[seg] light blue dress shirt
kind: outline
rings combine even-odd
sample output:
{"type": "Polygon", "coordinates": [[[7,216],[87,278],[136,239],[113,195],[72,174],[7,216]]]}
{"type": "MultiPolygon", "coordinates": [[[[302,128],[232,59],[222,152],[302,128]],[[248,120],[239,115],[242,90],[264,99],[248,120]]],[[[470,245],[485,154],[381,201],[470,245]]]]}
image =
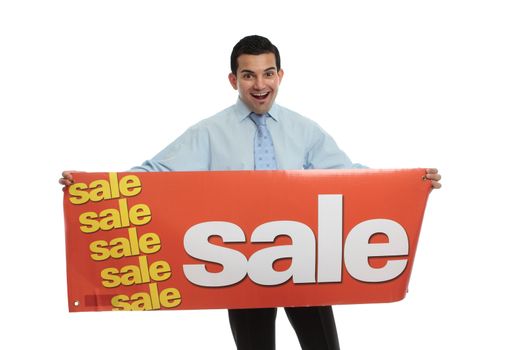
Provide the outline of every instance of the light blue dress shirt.
{"type": "MultiPolygon", "coordinates": [[[[213,116],[202,121],[191,127],[152,159],[144,162],[141,166],[135,167],[129,171],[194,171],[217,170],[254,170],[254,139],[256,131],[256,124],[249,118],[250,110],[239,98],[237,103],[213,116]]],[[[277,168],[281,170],[314,169],[338,169],[365,168],[361,165],[351,162],[347,155],[339,149],[334,140],[314,122],[292,111],[274,103],[268,114],[267,125],[274,143],[277,164],[277,168]]]]}

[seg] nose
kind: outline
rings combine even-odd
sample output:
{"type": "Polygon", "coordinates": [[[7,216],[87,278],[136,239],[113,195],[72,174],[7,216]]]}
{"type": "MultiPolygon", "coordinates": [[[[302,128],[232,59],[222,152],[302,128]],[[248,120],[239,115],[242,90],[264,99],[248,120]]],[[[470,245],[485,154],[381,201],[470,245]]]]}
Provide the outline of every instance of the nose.
{"type": "Polygon", "coordinates": [[[254,88],[258,90],[260,90],[264,89],[265,85],[264,80],[262,76],[257,76],[255,81],[254,88]]]}

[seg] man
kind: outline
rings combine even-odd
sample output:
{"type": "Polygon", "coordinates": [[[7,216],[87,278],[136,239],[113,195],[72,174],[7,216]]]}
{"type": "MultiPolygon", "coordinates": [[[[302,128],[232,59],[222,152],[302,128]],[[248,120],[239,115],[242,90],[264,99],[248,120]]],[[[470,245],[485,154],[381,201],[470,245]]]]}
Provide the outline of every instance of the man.
{"type": "MultiPolygon", "coordinates": [[[[239,170],[304,169],[336,169],[359,168],[363,166],[354,163],[339,149],[333,139],[315,123],[289,110],[274,103],[284,72],[281,68],[279,51],[268,39],[255,35],[243,38],[234,47],[231,56],[231,72],[228,77],[233,88],[239,92],[239,98],[236,104],[192,127],[152,159],[130,171],[239,170]]],[[[303,349],[339,349],[338,337],[331,306],[318,307],[285,308],[286,313],[297,334],[303,349]]],[[[229,310],[230,325],[238,349],[275,349],[275,308],[250,309],[229,310]]],[[[439,188],[441,178],[436,169],[428,169],[426,178],[432,181],[433,188],[439,188]]],[[[59,182],[65,186],[73,183],[72,173],[65,171],[59,182]]]]}

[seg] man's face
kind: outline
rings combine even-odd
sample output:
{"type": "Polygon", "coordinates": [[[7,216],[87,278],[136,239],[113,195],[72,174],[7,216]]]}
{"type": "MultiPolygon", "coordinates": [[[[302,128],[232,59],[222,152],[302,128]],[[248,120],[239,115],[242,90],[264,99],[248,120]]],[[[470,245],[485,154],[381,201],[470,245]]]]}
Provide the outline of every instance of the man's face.
{"type": "Polygon", "coordinates": [[[238,57],[238,68],[236,74],[230,73],[229,80],[233,88],[239,91],[240,98],[248,107],[253,112],[260,115],[268,112],[272,106],[277,94],[279,85],[284,73],[282,70],[277,71],[275,56],[273,53],[264,53],[266,54],[254,55],[244,54],[238,57]]]}

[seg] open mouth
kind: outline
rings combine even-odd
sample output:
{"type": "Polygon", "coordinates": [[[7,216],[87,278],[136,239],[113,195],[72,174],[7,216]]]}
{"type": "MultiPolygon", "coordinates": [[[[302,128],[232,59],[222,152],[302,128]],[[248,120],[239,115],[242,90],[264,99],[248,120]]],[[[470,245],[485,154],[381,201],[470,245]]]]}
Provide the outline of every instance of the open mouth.
{"type": "Polygon", "coordinates": [[[259,100],[263,100],[267,97],[269,96],[270,92],[268,91],[269,92],[255,93],[251,93],[250,95],[256,99],[259,100]]]}

